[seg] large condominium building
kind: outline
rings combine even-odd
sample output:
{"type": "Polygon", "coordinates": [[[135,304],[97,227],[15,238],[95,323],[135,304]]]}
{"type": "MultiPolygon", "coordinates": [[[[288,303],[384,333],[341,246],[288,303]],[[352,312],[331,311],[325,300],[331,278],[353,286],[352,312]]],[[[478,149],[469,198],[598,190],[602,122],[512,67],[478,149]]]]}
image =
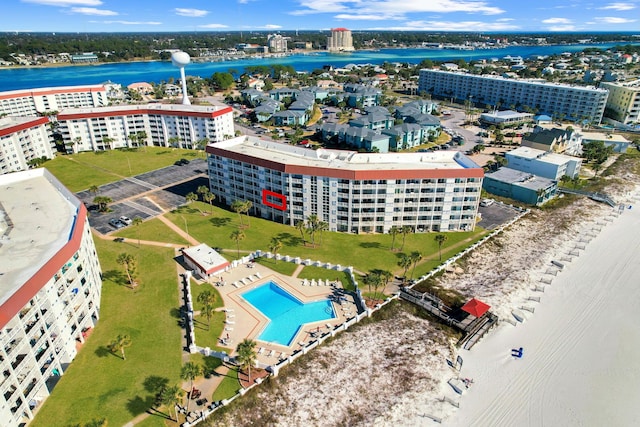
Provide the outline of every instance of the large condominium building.
{"type": "Polygon", "coordinates": [[[148,105],[128,105],[97,108],[71,109],[61,111],[57,117],[63,140],[69,151],[75,152],[104,150],[141,145],[148,145],[166,147],[191,148],[211,142],[221,141],[234,135],[233,114],[231,107],[202,106],[175,104],[150,104],[148,105]],[[142,132],[146,135],[146,139],[138,141],[134,136],[142,132]]]}
{"type": "Polygon", "coordinates": [[[260,217],[292,226],[313,214],[328,224],[329,230],[358,233],[366,232],[387,233],[392,226],[409,226],[415,231],[436,231],[469,230],[474,229],[484,170],[460,152],[448,151],[425,153],[390,153],[380,154],[324,149],[315,150],[243,136],[207,146],[210,189],[222,203],[229,205],[236,200],[252,202],[252,213],[260,217]]]}
{"type": "Polygon", "coordinates": [[[273,53],[286,52],[287,50],[287,38],[279,34],[269,34],[267,38],[267,44],[269,51],[273,53]]]}
{"type": "Polygon", "coordinates": [[[31,420],[38,407],[49,395],[57,380],[77,354],[77,349],[99,318],[101,287],[100,267],[87,218],[87,210],[79,200],[45,169],[41,168],[0,176],[0,371],[0,423],[4,426],[23,426],[31,420]]]}
{"type": "Polygon", "coordinates": [[[0,115],[4,114],[12,116],[34,116],[40,113],[55,111],[59,111],[66,108],[95,107],[106,105],[108,104],[107,93],[106,88],[102,85],[55,87],[9,91],[5,92],[0,92],[0,115]]]}
{"type": "Polygon", "coordinates": [[[604,82],[600,83],[600,87],[609,91],[609,94],[606,105],[607,111],[607,116],[626,125],[640,125],[640,79],[624,83],[604,82]]]}
{"type": "Polygon", "coordinates": [[[419,90],[446,99],[452,98],[459,101],[471,101],[476,104],[487,105],[524,111],[530,110],[556,117],[574,121],[587,121],[593,124],[600,124],[607,101],[608,91],[604,89],[527,80],[509,79],[498,76],[488,75],[476,75],[460,72],[452,72],[429,69],[421,69],[419,76],[419,90]]]}
{"type": "Polygon", "coordinates": [[[55,147],[50,136],[49,121],[47,117],[5,117],[0,119],[0,174],[2,174],[29,169],[29,161],[34,159],[43,157],[50,158],[54,156],[55,147]]]}
{"type": "Polygon", "coordinates": [[[331,52],[352,51],[354,50],[352,36],[351,31],[345,28],[332,28],[331,31],[331,36],[327,37],[327,50],[331,52]]]}

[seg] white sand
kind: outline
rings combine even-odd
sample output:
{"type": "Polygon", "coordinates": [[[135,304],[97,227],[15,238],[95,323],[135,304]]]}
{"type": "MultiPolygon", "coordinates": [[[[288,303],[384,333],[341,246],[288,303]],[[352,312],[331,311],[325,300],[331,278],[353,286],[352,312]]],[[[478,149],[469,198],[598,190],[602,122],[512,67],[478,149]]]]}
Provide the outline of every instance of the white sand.
{"type": "Polygon", "coordinates": [[[553,280],[544,293],[537,293],[542,302],[526,304],[535,307],[535,314],[523,311],[528,319],[515,327],[505,322],[470,351],[459,351],[465,362],[459,376],[473,378],[474,383],[460,400],[460,408],[444,419],[443,425],[468,426],[472,425],[485,426],[518,425],[523,426],[570,425],[600,426],[605,425],[640,425],[640,412],[636,407],[640,399],[640,325],[637,318],[640,300],[640,206],[636,200],[636,205],[602,227],[601,231],[586,246],[553,280]],[[520,360],[511,356],[511,348],[524,347],[524,355],[520,360]]]}

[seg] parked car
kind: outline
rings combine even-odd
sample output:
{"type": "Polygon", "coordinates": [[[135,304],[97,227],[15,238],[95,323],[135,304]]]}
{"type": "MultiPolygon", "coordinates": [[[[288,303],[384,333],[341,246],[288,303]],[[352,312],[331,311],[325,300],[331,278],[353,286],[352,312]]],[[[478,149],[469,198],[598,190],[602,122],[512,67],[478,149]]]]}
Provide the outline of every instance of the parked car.
{"type": "Polygon", "coordinates": [[[132,224],[132,220],[129,217],[125,216],[121,216],[119,219],[119,221],[128,226],[132,224]]]}
{"type": "Polygon", "coordinates": [[[494,202],[494,200],[492,199],[482,199],[480,203],[480,206],[485,207],[491,206],[494,202]]]}
{"type": "Polygon", "coordinates": [[[186,165],[190,163],[188,159],[183,158],[178,160],[173,164],[180,166],[186,165]]]}
{"type": "Polygon", "coordinates": [[[117,229],[123,228],[126,225],[119,220],[120,219],[113,218],[108,221],[109,225],[117,229]]]}

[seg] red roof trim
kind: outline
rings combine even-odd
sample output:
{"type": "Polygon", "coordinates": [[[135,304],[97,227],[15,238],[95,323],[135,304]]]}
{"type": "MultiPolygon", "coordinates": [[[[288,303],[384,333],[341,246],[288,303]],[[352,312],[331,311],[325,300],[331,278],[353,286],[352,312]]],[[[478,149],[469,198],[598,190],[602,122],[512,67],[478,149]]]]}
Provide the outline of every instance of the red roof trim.
{"type": "Polygon", "coordinates": [[[0,329],[4,328],[8,323],[46,284],[79,249],[83,235],[87,213],[86,207],[80,203],[78,210],[76,219],[70,240],[52,257],[29,279],[4,303],[0,307],[0,329]]]}
{"type": "Polygon", "coordinates": [[[43,125],[49,122],[49,119],[46,117],[41,117],[39,118],[34,118],[33,120],[19,124],[15,125],[11,125],[7,127],[0,130],[0,137],[10,135],[17,132],[43,125]]]}
{"type": "Polygon", "coordinates": [[[83,113],[76,113],[60,114],[57,116],[58,120],[68,120],[81,119],[124,116],[145,115],[152,115],[177,116],[182,117],[184,116],[191,117],[214,118],[219,117],[232,112],[233,111],[231,107],[225,107],[223,109],[211,112],[183,111],[175,111],[163,110],[155,108],[139,109],[134,110],[125,108],[121,110],[99,111],[83,113]]]}
{"type": "Polygon", "coordinates": [[[0,94],[0,100],[27,97],[43,96],[48,95],[63,94],[68,93],[95,92],[106,91],[106,89],[103,85],[98,87],[85,87],[63,88],[57,88],[33,89],[20,92],[10,93],[5,92],[0,94]]]}

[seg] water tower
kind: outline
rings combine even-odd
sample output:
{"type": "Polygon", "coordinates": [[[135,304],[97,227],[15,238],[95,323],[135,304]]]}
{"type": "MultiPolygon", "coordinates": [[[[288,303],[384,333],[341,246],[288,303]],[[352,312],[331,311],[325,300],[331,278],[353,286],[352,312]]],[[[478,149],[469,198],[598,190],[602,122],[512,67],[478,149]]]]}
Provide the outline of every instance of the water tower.
{"type": "Polygon", "coordinates": [[[182,105],[189,105],[191,104],[188,97],[186,82],[184,67],[190,63],[190,57],[187,53],[182,51],[178,51],[173,53],[171,57],[172,64],[180,69],[180,72],[182,84],[182,92],[183,96],[182,105]]]}

